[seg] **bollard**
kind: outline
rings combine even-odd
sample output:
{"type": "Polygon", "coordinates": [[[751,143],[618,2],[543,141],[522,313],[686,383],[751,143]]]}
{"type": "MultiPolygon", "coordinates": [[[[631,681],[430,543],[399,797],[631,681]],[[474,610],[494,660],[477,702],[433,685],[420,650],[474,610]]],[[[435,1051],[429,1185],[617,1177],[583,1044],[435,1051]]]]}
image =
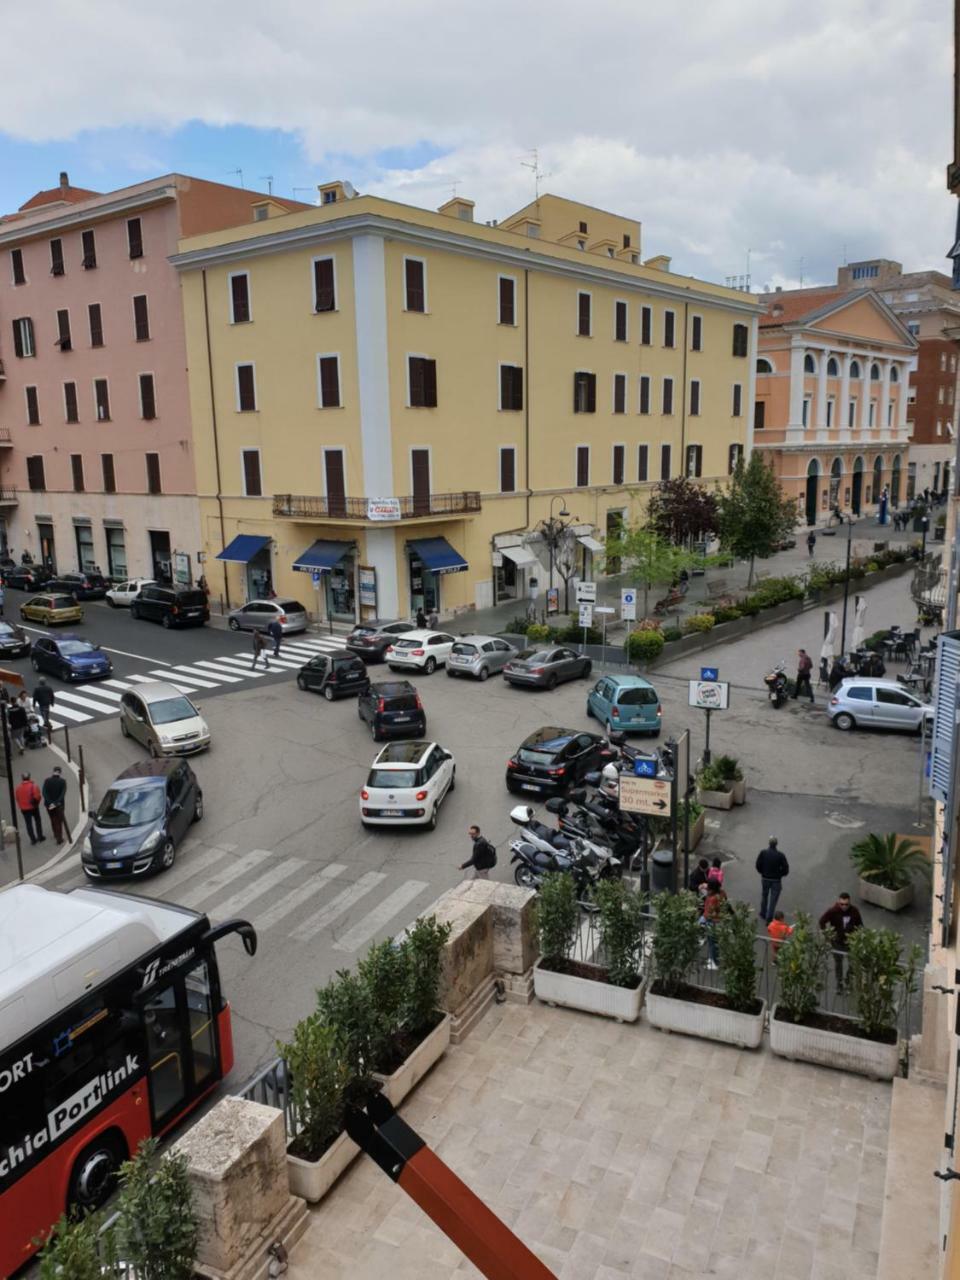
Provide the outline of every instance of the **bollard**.
{"type": "Polygon", "coordinates": [[[78,785],[80,804],[80,811],[81,817],[86,808],[84,793],[86,781],[83,748],[82,743],[78,747],[78,756],[79,768],[78,785]]]}
{"type": "Polygon", "coordinates": [[[65,742],[65,748],[68,762],[72,763],[72,758],[70,744],[69,727],[65,724],[63,727],[65,742]]]}

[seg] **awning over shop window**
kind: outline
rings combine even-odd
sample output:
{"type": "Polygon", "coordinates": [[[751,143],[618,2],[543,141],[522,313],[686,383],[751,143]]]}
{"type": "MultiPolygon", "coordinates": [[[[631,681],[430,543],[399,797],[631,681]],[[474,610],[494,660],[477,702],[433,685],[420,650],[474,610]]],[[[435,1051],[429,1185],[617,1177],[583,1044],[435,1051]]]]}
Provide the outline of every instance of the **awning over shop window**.
{"type": "Polygon", "coordinates": [[[577,536],[577,541],[586,549],[594,553],[598,553],[605,554],[605,546],[596,539],[589,535],[581,534],[577,536]]]}
{"type": "Polygon", "coordinates": [[[515,545],[513,546],[497,548],[500,552],[514,563],[517,567],[525,568],[538,563],[536,556],[525,546],[515,545]]]}
{"type": "Polygon", "coordinates": [[[435,573],[448,573],[465,571],[469,568],[466,560],[455,551],[443,536],[425,539],[412,540],[406,545],[416,554],[427,569],[435,573]]]}
{"type": "Polygon", "coordinates": [[[322,572],[329,572],[340,563],[345,556],[354,550],[354,544],[334,541],[317,540],[297,558],[292,567],[296,571],[311,572],[315,570],[322,572]]]}
{"type": "Polygon", "coordinates": [[[237,535],[215,558],[222,561],[245,564],[250,562],[270,541],[269,537],[254,535],[237,535]]]}

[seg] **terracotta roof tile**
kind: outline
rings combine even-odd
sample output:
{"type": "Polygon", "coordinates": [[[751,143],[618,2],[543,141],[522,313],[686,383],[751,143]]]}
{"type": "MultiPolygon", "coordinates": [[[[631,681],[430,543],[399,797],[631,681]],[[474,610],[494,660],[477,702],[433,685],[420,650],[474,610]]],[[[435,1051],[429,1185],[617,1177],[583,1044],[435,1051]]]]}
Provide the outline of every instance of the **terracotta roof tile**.
{"type": "Polygon", "coordinates": [[[21,213],[58,202],[78,203],[100,196],[102,193],[80,188],[58,186],[57,188],[40,191],[18,208],[21,213]]]}
{"type": "Polygon", "coordinates": [[[775,294],[767,299],[767,309],[765,314],[760,317],[759,324],[760,329],[775,327],[799,322],[805,317],[831,302],[844,296],[844,292],[834,286],[818,290],[807,290],[775,294]]]}

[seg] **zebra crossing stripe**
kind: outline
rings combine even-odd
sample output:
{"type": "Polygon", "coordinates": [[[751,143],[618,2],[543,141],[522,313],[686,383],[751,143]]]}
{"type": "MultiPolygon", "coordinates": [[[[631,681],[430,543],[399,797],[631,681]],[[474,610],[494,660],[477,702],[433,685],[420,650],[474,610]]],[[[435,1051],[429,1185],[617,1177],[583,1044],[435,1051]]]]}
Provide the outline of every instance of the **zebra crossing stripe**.
{"type": "Polygon", "coordinates": [[[225,842],[210,846],[199,854],[192,851],[184,856],[181,850],[181,856],[174,868],[164,873],[160,880],[155,883],[157,894],[152,896],[169,897],[169,890],[203,872],[220,866],[226,859],[230,859],[230,866],[235,865],[236,845],[225,842]]]}
{"type": "Polygon", "coordinates": [[[233,669],[229,669],[229,675],[227,669],[222,668],[216,663],[207,660],[197,659],[192,665],[195,667],[200,667],[204,669],[211,668],[211,678],[215,677],[220,681],[226,683],[238,683],[242,681],[233,669]]]}
{"type": "Polygon", "coordinates": [[[333,863],[322,869],[313,881],[298,886],[281,897],[262,914],[255,914],[253,921],[258,931],[264,931],[278,923],[289,914],[324,890],[331,881],[335,879],[347,869],[345,865],[333,863]]]}
{"type": "Polygon", "coordinates": [[[262,669],[251,667],[252,658],[225,655],[215,661],[226,671],[238,672],[242,669],[244,676],[262,678],[267,672],[267,668],[262,669]]]}
{"type": "MultiPolygon", "coordinates": [[[[194,907],[195,903],[203,901],[218,893],[243,874],[253,869],[263,860],[263,850],[253,850],[239,857],[234,857],[207,878],[181,896],[180,904],[194,907]]],[[[163,876],[164,882],[157,887],[164,896],[169,882],[163,876]]],[[[222,863],[223,859],[218,859],[218,864],[222,863]]]]}
{"type": "Polygon", "coordinates": [[[92,718],[89,714],[74,710],[68,706],[62,704],[61,699],[64,695],[58,690],[55,695],[56,699],[55,704],[57,717],[64,717],[76,723],[84,723],[88,721],[92,718]]]}
{"type": "Polygon", "coordinates": [[[113,679],[102,682],[106,685],[108,685],[113,688],[120,689],[124,691],[128,691],[133,687],[129,682],[113,679]]]}
{"type": "Polygon", "coordinates": [[[369,941],[384,928],[388,921],[430,886],[425,882],[408,881],[401,885],[333,944],[333,949],[340,951],[354,951],[369,941]]]}
{"type": "Polygon", "coordinates": [[[58,709],[62,709],[60,705],[62,699],[69,703],[101,713],[108,714],[116,714],[119,710],[118,706],[103,702],[99,702],[90,697],[77,694],[72,692],[57,690],[56,695],[58,709]]]}
{"type": "Polygon", "coordinates": [[[196,672],[191,666],[185,665],[180,665],[172,668],[179,679],[182,672],[183,678],[204,687],[216,687],[218,682],[207,672],[196,672]]]}
{"type": "MultiPolygon", "coordinates": [[[[211,909],[218,919],[227,919],[232,917],[252,902],[274,887],[295,874],[307,864],[296,857],[277,861],[274,866],[223,901],[213,904],[211,909]]],[[[255,850],[266,859],[273,856],[270,850],[255,850]]]]}
{"type": "Polygon", "coordinates": [[[84,686],[82,692],[97,699],[105,699],[111,702],[119,704],[121,700],[122,695],[104,687],[105,682],[101,682],[92,687],[84,686]]]}
{"type": "Polygon", "coordinates": [[[307,941],[348,911],[353,905],[387,878],[386,873],[368,872],[359,878],[354,884],[337,895],[315,915],[294,929],[290,935],[295,941],[307,941]]]}

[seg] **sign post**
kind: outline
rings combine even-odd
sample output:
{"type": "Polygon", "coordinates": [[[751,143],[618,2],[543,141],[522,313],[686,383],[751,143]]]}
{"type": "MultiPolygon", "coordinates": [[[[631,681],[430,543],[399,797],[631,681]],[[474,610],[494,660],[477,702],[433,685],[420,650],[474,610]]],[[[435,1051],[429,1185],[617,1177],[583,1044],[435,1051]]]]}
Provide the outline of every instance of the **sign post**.
{"type": "Polygon", "coordinates": [[[673,783],[666,779],[649,776],[650,765],[656,771],[656,760],[636,760],[635,769],[644,766],[644,775],[621,774],[619,782],[619,803],[622,810],[636,813],[641,816],[642,824],[640,889],[643,894],[650,892],[650,876],[648,860],[649,844],[649,820],[650,816],[670,818],[673,812],[673,783]]]}
{"type": "Polygon", "coordinates": [[[591,604],[582,602],[579,606],[579,623],[583,630],[582,650],[585,654],[587,631],[592,625],[593,619],[593,608],[591,604]]]}
{"type": "Polygon", "coordinates": [[[689,768],[689,730],[685,730],[677,737],[674,749],[674,771],[676,782],[676,796],[683,801],[684,812],[683,825],[683,888],[689,885],[689,858],[690,854],[689,841],[689,796],[691,791],[689,768]]]}
{"type": "Polygon", "coordinates": [[[633,588],[626,588],[621,590],[621,620],[626,621],[636,621],[636,590],[633,588]]]}
{"type": "Polygon", "coordinates": [[[709,764],[711,760],[710,741],[710,718],[713,711],[727,709],[729,704],[729,684],[718,680],[718,668],[704,667],[699,680],[689,680],[688,705],[704,709],[706,718],[705,745],[703,755],[703,764],[709,764]]]}
{"type": "Polygon", "coordinates": [[[602,671],[605,665],[606,637],[606,630],[608,617],[616,613],[614,608],[607,606],[597,606],[594,611],[598,614],[602,616],[603,621],[602,630],[602,644],[600,666],[602,671]]]}

